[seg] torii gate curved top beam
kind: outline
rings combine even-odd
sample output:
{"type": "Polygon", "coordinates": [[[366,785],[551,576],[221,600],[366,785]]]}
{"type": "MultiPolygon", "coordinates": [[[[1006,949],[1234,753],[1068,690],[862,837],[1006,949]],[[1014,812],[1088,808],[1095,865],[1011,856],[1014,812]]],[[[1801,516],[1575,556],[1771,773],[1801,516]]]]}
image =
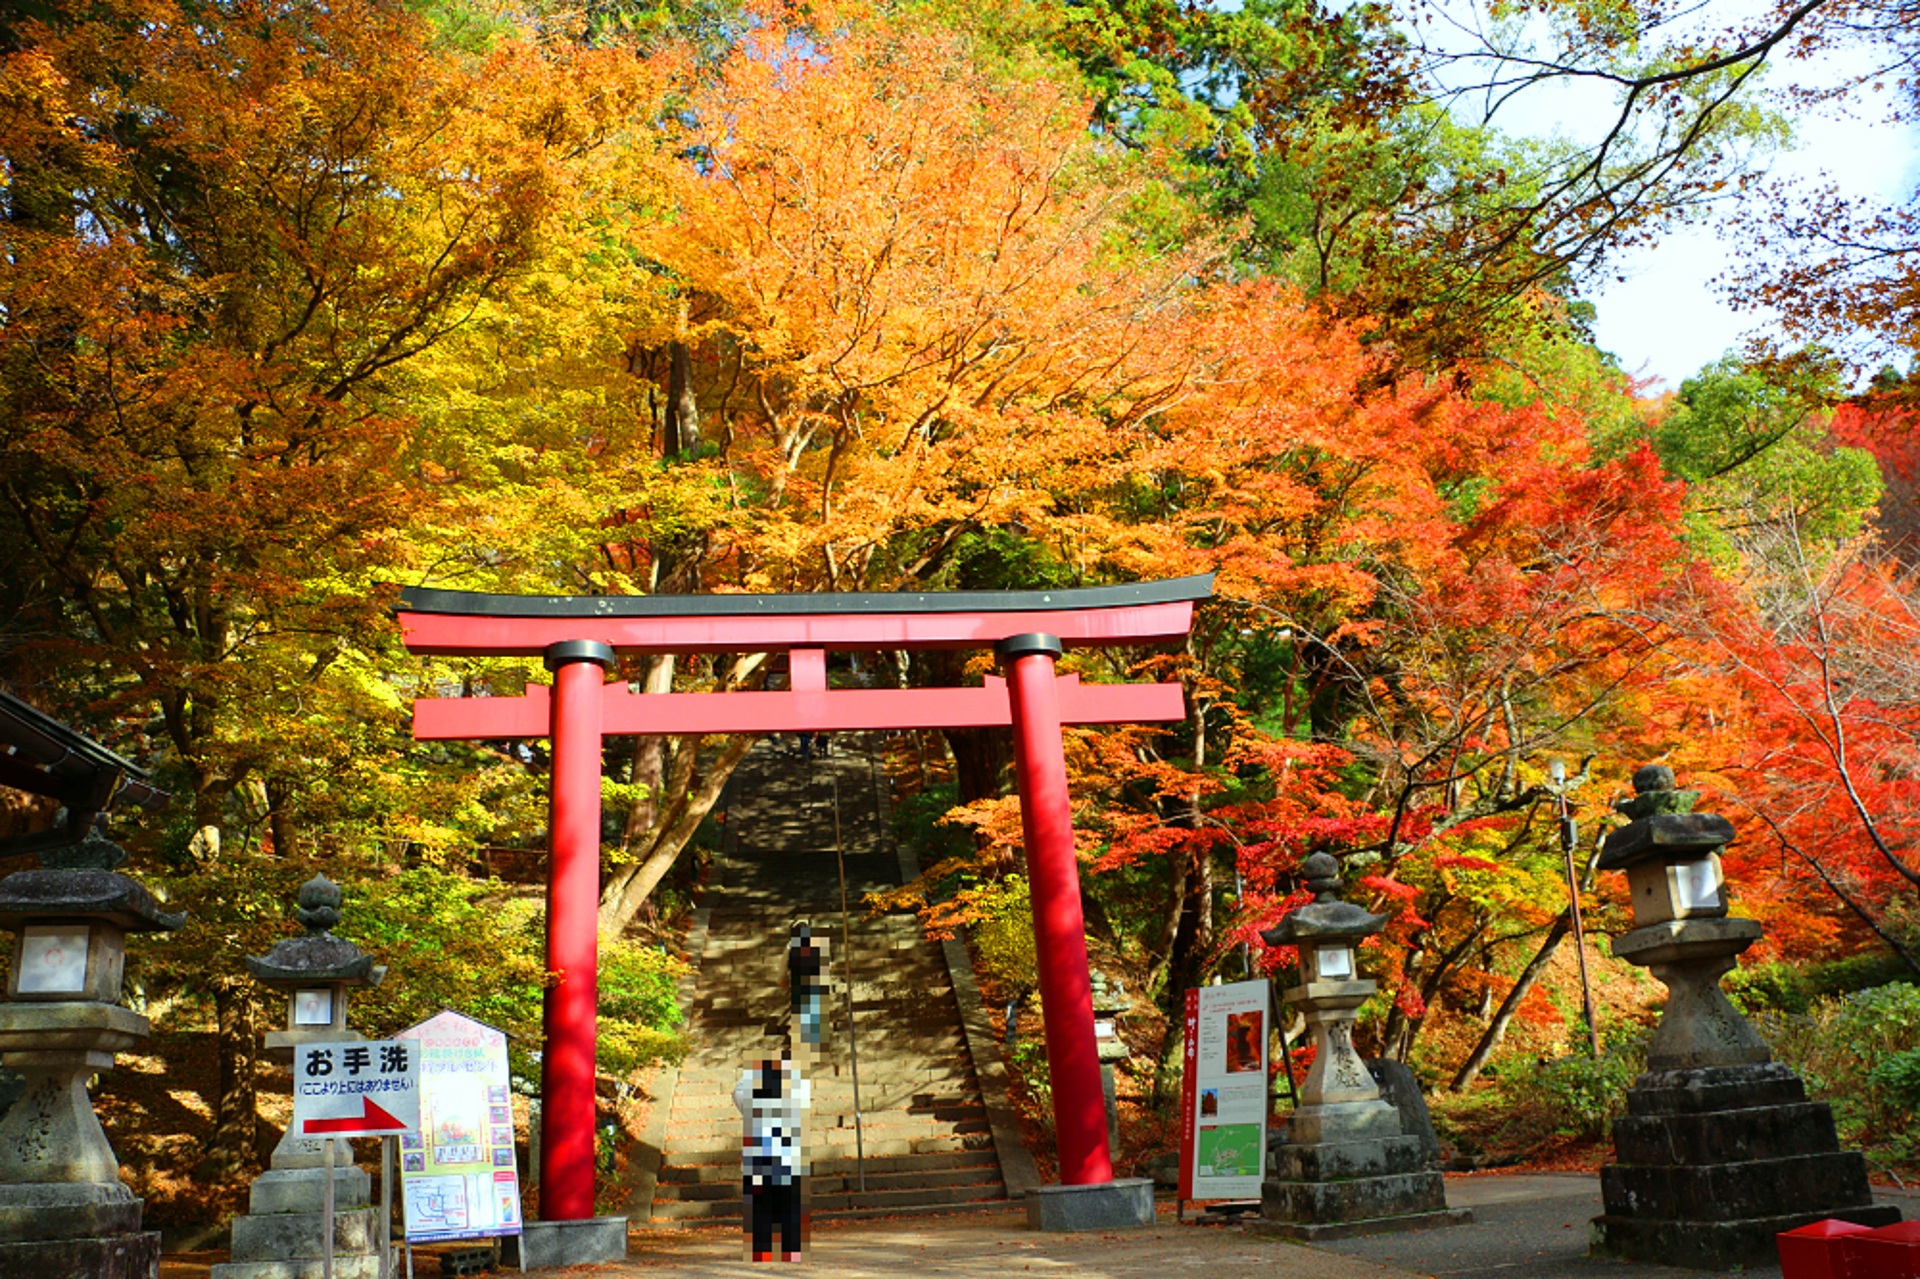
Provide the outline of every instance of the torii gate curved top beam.
{"type": "Polygon", "coordinates": [[[546,993],[541,1214],[550,1221],[591,1217],[594,1198],[594,1075],[601,748],[604,735],[827,731],[885,728],[1012,726],[1033,904],[1037,953],[1063,1183],[1088,1187],[1112,1184],[1061,725],[1183,719],[1185,697],[1179,683],[1081,686],[1076,676],[1056,677],[1053,660],[1064,648],[1178,641],[1189,632],[1194,604],[1211,596],[1212,575],[1127,585],[1047,591],[862,594],[650,596],[510,596],[411,588],[402,591],[398,619],[407,649],[422,654],[482,656],[543,655],[556,678],[517,697],[419,698],[413,735],[420,740],[552,738],[548,966],[558,978],[546,993]],[[788,690],[714,694],[636,694],[603,676],[618,653],[787,652],[791,664],[788,690]],[[1007,674],[976,688],[828,690],[826,651],[994,647],[1007,674]]]}
{"type": "Polygon", "coordinates": [[[1211,596],[1213,574],[1144,583],[1051,591],[604,596],[520,596],[410,588],[401,591],[400,623],[407,648],[423,654],[489,656],[534,655],[556,642],[591,638],[622,652],[754,652],[816,647],[840,651],[988,647],[1019,633],[1052,633],[1067,647],[1156,643],[1183,638],[1190,628],[1193,605],[1211,596]]]}

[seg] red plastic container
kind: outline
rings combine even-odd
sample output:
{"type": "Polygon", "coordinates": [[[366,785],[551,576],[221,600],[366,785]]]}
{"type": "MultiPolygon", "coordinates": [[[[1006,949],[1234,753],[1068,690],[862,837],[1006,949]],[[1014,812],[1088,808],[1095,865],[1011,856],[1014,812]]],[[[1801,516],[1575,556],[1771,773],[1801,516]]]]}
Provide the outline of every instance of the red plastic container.
{"type": "Polygon", "coordinates": [[[1845,1252],[1845,1241],[1850,1237],[1870,1232],[1871,1228],[1839,1219],[1826,1219],[1777,1235],[1783,1279],[1854,1279],[1848,1268],[1845,1252]]]}
{"type": "Polygon", "coordinates": [[[1894,1224],[1846,1236],[1839,1241],[1844,1253],[1847,1279],[1920,1279],[1920,1221],[1903,1221],[1894,1224]]]}

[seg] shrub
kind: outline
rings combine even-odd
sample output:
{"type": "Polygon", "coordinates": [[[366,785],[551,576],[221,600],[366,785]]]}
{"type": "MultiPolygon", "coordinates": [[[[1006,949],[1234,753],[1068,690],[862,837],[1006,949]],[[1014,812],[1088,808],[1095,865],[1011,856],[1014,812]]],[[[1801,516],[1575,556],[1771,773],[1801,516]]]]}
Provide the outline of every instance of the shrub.
{"type": "Polygon", "coordinates": [[[1920,987],[1898,982],[1816,1001],[1805,1015],[1764,1015],[1758,1019],[1777,1056],[1798,1071],[1812,1092],[1832,1105],[1843,1144],[1862,1147],[1883,1161],[1907,1164],[1920,1157],[1920,1138],[1909,1131],[1913,1106],[1920,1098],[1920,987]]]}
{"type": "Polygon", "coordinates": [[[1609,1030],[1606,1046],[1598,1059],[1581,1052],[1541,1062],[1501,1084],[1507,1094],[1528,1093],[1545,1108],[1558,1130],[1568,1135],[1592,1139],[1606,1137],[1611,1121],[1624,1112],[1627,1089],[1645,1069],[1647,1029],[1631,1023],[1609,1030]]]}

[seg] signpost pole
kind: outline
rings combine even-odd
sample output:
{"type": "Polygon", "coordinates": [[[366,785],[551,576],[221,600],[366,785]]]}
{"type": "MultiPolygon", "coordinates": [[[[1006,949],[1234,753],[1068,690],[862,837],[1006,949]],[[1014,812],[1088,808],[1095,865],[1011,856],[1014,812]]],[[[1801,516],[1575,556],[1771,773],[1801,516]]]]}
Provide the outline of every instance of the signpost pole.
{"type": "Polygon", "coordinates": [[[334,1163],[334,1138],[330,1135],[323,1138],[323,1159],[324,1179],[323,1202],[323,1279],[333,1279],[334,1238],[336,1222],[334,1163]]]}
{"type": "Polygon", "coordinates": [[[381,1144],[382,1163],[381,1168],[382,1200],[381,1224],[379,1233],[380,1251],[379,1273],[382,1279],[391,1279],[393,1271],[393,1252],[391,1244],[392,1204],[393,1200],[392,1193],[395,1164],[393,1147],[398,1138],[383,1138],[381,1144]]]}

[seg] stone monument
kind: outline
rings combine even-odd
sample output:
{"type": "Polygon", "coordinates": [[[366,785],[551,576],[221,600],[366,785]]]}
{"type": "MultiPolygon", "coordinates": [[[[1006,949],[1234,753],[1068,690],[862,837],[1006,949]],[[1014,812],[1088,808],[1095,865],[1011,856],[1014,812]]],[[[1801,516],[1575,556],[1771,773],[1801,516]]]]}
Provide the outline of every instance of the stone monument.
{"type": "Polygon", "coordinates": [[[1386,918],[1339,899],[1339,863],[1329,854],[1315,853],[1301,867],[1315,900],[1288,914],[1277,927],[1261,933],[1268,944],[1298,947],[1302,983],[1282,993],[1281,1000],[1302,1009],[1316,1052],[1296,1108],[1269,1157],[1260,1216],[1246,1225],[1250,1232],[1307,1240],[1462,1224],[1471,1220],[1469,1211],[1447,1209],[1442,1178],[1417,1136],[1404,1135],[1399,1111],[1386,1100],[1351,1041],[1355,1010],[1377,990],[1377,983],[1359,978],[1354,954],[1358,942],[1380,930],[1386,918]]]}
{"type": "Polygon", "coordinates": [[[142,1204],[119,1179],[119,1164],[94,1113],[86,1088],[89,1076],[112,1068],[116,1055],[150,1035],[148,1019],[120,1005],[126,933],[178,929],[186,915],[162,912],[148,890],[115,869],[127,855],[110,840],[91,830],[80,843],[42,852],[40,869],[20,871],[0,881],[0,926],[16,934],[6,1002],[0,1004],[0,1062],[25,1077],[25,1092],[0,1121],[0,1275],[50,1279],[148,1279],[157,1274],[160,1236],[142,1229],[142,1204]]]}
{"type": "MultiPolygon", "coordinates": [[[[335,1279],[382,1279],[381,1256],[387,1245],[379,1210],[371,1204],[371,1177],[350,1162],[329,1168],[322,1140],[297,1137],[290,1126],[271,1156],[270,1167],[250,1187],[249,1212],[233,1222],[229,1262],[213,1266],[211,1279],[319,1279],[325,1250],[326,1179],[332,1177],[334,1213],[332,1271],[335,1279]]],[[[354,944],[329,932],[340,918],[341,889],[321,874],[299,889],[296,917],[307,933],[277,943],[265,956],[247,958],[248,969],[260,983],[284,992],[288,1002],[287,1028],[267,1033],[264,1046],[270,1059],[290,1066],[298,1044],[359,1041],[363,1036],[347,1028],[347,992],[352,987],[377,986],[387,972],[354,944]]]]}
{"type": "Polygon", "coordinates": [[[1670,989],[1667,1005],[1648,1049],[1647,1070],[1627,1092],[1628,1114],[1612,1124],[1616,1160],[1602,1169],[1604,1215],[1594,1221],[1594,1251],[1637,1261],[1715,1268],[1769,1263],[1776,1258],[1776,1234],[1828,1217],[1877,1226],[1900,1219],[1898,1208],[1873,1206],[1862,1156],[1839,1149],[1830,1107],[1808,1101],[1802,1083],[1786,1065],[1773,1062],[1764,1040],[1720,991],[1720,979],[1763,933],[1757,921],[1729,917],[1719,852],[1735,835],[1725,818],[1692,811],[1699,792],[1677,790],[1671,769],[1654,764],[1634,773],[1635,796],[1616,805],[1631,822],[1606,836],[1598,865],[1627,872],[1636,927],[1614,940],[1615,956],[1648,969],[1670,989]]]}

